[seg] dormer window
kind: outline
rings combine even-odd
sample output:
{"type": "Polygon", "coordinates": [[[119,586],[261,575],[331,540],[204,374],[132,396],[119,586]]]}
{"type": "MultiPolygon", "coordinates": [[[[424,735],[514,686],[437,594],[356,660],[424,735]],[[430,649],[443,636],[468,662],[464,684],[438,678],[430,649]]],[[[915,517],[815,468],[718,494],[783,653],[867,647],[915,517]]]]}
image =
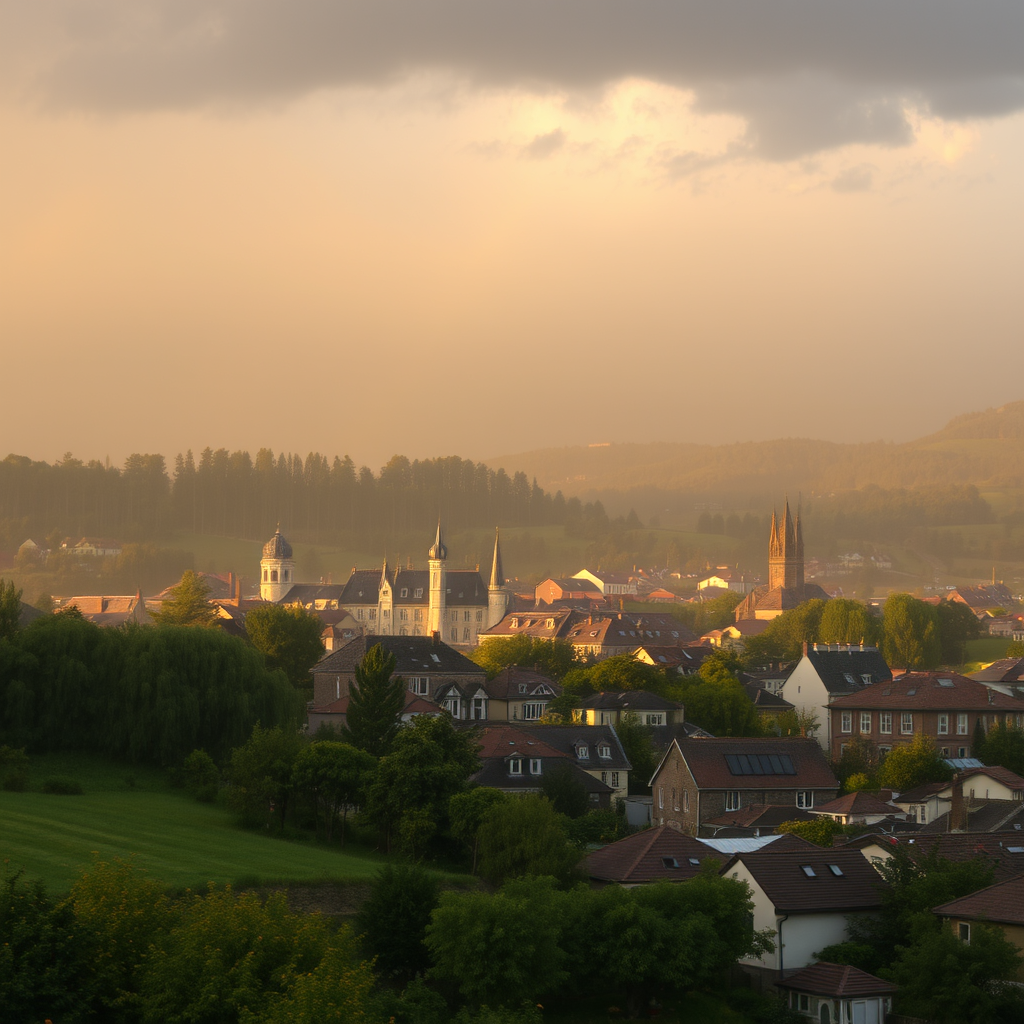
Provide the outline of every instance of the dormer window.
{"type": "Polygon", "coordinates": [[[400,593],[400,598],[408,598],[408,588],[401,588],[400,593]]]}
{"type": "Polygon", "coordinates": [[[603,744],[598,747],[598,753],[599,757],[604,758],[611,758],[611,746],[607,744],[603,744]]]}
{"type": "Polygon", "coordinates": [[[531,758],[529,764],[530,775],[539,775],[542,773],[541,758],[531,758]]]}
{"type": "Polygon", "coordinates": [[[524,694],[528,692],[528,685],[525,683],[519,683],[519,693],[524,694]]]}
{"type": "Polygon", "coordinates": [[[510,624],[511,628],[518,628],[519,624],[519,618],[512,618],[510,624]]]}
{"type": "Polygon", "coordinates": [[[509,758],[509,774],[513,776],[521,776],[523,772],[523,759],[520,757],[509,758]]]}
{"type": "Polygon", "coordinates": [[[577,757],[581,760],[585,759],[589,759],[589,747],[586,745],[579,745],[577,748],[577,757]]]}
{"type": "Polygon", "coordinates": [[[423,597],[423,587],[418,587],[420,588],[415,588],[414,593],[414,597],[418,599],[423,597]]]}

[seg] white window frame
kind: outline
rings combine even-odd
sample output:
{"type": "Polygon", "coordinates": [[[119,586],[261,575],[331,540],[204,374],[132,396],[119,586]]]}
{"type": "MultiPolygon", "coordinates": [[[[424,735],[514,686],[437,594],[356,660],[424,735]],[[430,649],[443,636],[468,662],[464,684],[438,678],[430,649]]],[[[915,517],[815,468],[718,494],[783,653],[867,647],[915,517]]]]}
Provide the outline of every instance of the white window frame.
{"type": "Polygon", "coordinates": [[[914,731],[913,724],[913,712],[901,712],[900,731],[901,735],[912,735],[914,731]]]}
{"type": "Polygon", "coordinates": [[[848,711],[841,711],[841,733],[846,734],[851,734],[853,730],[852,727],[852,712],[848,711]]]}
{"type": "Polygon", "coordinates": [[[725,811],[738,811],[741,807],[741,796],[739,791],[726,791],[725,796],[725,811]]]}
{"type": "Polygon", "coordinates": [[[860,733],[872,733],[872,713],[869,711],[862,711],[860,714],[860,733]]]}
{"type": "Polygon", "coordinates": [[[887,711],[879,713],[879,730],[880,734],[890,735],[892,732],[892,712],[887,711]]]}
{"type": "Polygon", "coordinates": [[[410,677],[410,691],[419,696],[429,696],[429,677],[410,677]]]}
{"type": "Polygon", "coordinates": [[[514,776],[522,776],[523,772],[523,761],[522,757],[513,757],[509,759],[509,775],[514,776]]]}
{"type": "Polygon", "coordinates": [[[543,717],[544,711],[546,704],[539,702],[531,702],[522,704],[523,718],[524,721],[536,721],[543,717]]]}
{"type": "Polygon", "coordinates": [[[646,720],[645,724],[648,726],[659,726],[664,725],[664,713],[648,713],[646,716],[646,720]]]}
{"type": "Polygon", "coordinates": [[[586,745],[580,745],[577,749],[577,758],[580,760],[589,760],[589,747],[586,745]]]}
{"type": "Polygon", "coordinates": [[[658,803],[659,809],[664,809],[664,787],[659,785],[658,790],[658,803]]]}
{"type": "Polygon", "coordinates": [[[483,697],[475,697],[471,699],[470,710],[470,714],[471,720],[478,721],[483,721],[487,719],[487,699],[483,697]]]}
{"type": "Polygon", "coordinates": [[[610,774],[610,781],[609,785],[613,788],[619,788],[619,771],[612,771],[610,774]]]}
{"type": "Polygon", "coordinates": [[[937,718],[937,735],[944,736],[949,734],[949,714],[947,713],[939,712],[937,718]]]}
{"type": "Polygon", "coordinates": [[[538,775],[542,774],[542,762],[540,758],[531,758],[529,762],[530,775],[538,775]]]}
{"type": "Polygon", "coordinates": [[[601,744],[598,748],[598,756],[601,758],[611,758],[611,749],[610,745],[606,744],[601,744]]]}
{"type": "Polygon", "coordinates": [[[958,713],[957,718],[957,735],[969,735],[969,717],[967,713],[958,713]]]}
{"type": "Polygon", "coordinates": [[[814,791],[798,791],[796,794],[796,807],[804,809],[812,809],[814,806],[814,791]]]}
{"type": "Polygon", "coordinates": [[[461,698],[458,696],[450,696],[445,698],[443,705],[446,710],[450,713],[453,718],[460,719],[461,715],[461,698]]]}

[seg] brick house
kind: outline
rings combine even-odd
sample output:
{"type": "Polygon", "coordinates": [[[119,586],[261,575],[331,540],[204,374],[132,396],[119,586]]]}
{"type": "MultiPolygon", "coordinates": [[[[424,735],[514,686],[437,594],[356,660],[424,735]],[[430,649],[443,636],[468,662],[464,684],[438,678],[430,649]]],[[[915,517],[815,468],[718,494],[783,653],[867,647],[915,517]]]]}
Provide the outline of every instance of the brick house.
{"type": "Polygon", "coordinates": [[[976,724],[980,719],[986,731],[998,723],[1020,727],[1024,718],[1024,702],[967,677],[949,672],[913,672],[888,682],[877,683],[833,699],[828,706],[830,732],[840,754],[844,743],[856,737],[874,742],[882,754],[896,746],[909,744],[921,734],[931,739],[944,757],[966,758],[971,756],[971,742],[976,724]]]}
{"type": "Polygon", "coordinates": [[[520,732],[544,743],[568,756],[574,764],[610,789],[612,800],[626,798],[628,794],[628,782],[631,764],[613,727],[609,725],[601,726],[572,725],[566,726],[524,724],[519,728],[520,732]]]}
{"type": "Polygon", "coordinates": [[[732,738],[673,739],[651,780],[654,824],[672,826],[689,835],[698,836],[704,823],[752,805],[779,805],[806,811],[837,796],[839,785],[818,744],[811,738],[732,738]]]}

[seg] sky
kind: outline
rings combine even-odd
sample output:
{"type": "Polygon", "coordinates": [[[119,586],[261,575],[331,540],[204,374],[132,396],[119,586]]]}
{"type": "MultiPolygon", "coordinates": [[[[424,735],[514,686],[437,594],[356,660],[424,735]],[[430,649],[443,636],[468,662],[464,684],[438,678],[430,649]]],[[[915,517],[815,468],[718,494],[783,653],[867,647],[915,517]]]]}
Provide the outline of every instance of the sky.
{"type": "Polygon", "coordinates": [[[0,450],[54,462],[68,450],[85,459],[218,447],[346,454],[376,469],[393,454],[484,458],[545,447],[615,441],[727,442],[797,436],[844,441],[914,438],[933,432],[953,416],[1023,398],[1022,243],[1024,228],[1024,4],[935,0],[373,0],[0,0],[0,331],[4,360],[0,450]]]}

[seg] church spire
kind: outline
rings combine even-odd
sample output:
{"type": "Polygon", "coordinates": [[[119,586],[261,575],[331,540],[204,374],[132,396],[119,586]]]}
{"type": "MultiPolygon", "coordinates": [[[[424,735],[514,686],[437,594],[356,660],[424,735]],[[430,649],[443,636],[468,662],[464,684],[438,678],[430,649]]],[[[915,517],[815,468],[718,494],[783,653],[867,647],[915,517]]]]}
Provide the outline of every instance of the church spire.
{"type": "Polygon", "coordinates": [[[489,585],[489,589],[498,589],[505,585],[500,549],[498,529],[496,527],[495,538],[491,575],[489,585]]]}
{"type": "Polygon", "coordinates": [[[447,560],[447,549],[443,541],[440,516],[438,522],[435,540],[428,551],[428,559],[433,560],[447,560]]]}

